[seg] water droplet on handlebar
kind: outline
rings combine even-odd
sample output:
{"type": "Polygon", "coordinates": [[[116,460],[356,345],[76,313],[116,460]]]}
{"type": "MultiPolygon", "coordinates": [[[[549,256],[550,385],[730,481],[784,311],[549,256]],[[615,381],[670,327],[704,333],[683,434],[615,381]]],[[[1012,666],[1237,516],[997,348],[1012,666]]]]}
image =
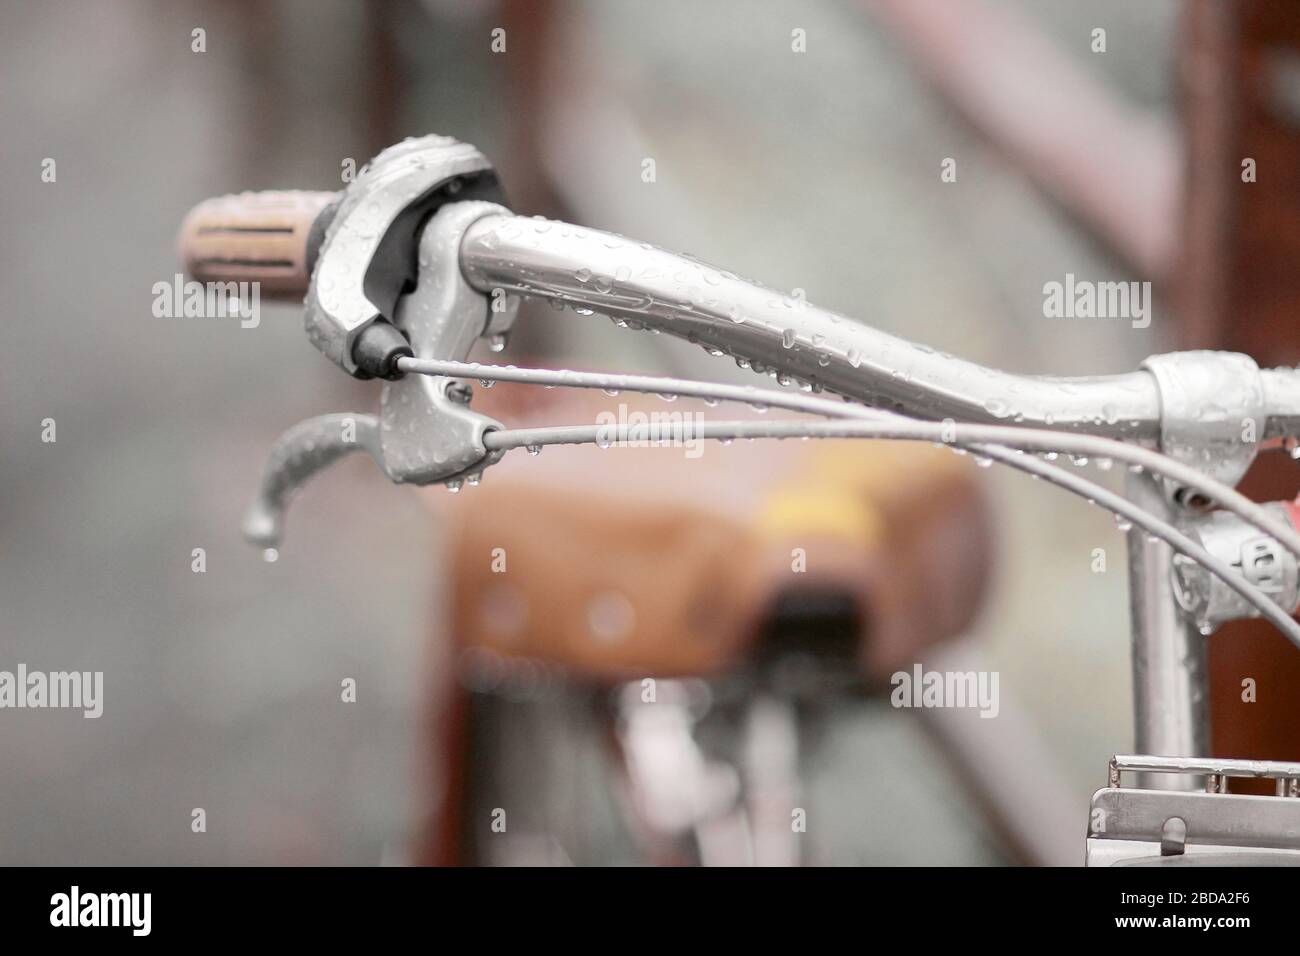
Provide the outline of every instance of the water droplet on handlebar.
{"type": "Polygon", "coordinates": [[[525,447],[530,456],[538,456],[541,452],[541,445],[529,445],[525,447]]]}
{"type": "Polygon", "coordinates": [[[784,348],[789,349],[794,347],[796,339],[796,331],[793,329],[785,329],[782,335],[782,344],[784,348]]]}
{"type": "Polygon", "coordinates": [[[453,480],[446,481],[445,486],[450,493],[455,494],[459,493],[461,489],[462,483],[460,480],[453,480]]]}
{"type": "Polygon", "coordinates": [[[490,352],[498,353],[504,351],[507,343],[507,338],[505,334],[498,333],[491,336],[488,343],[490,352]]]}
{"type": "Polygon", "coordinates": [[[273,563],[277,561],[279,556],[277,548],[266,548],[262,553],[263,560],[268,563],[273,563]]]}

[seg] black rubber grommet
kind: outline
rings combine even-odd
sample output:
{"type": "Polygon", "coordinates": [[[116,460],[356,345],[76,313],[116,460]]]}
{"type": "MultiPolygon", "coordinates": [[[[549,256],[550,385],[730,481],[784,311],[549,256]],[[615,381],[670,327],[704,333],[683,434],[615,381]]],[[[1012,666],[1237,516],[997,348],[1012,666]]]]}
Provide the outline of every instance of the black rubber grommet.
{"type": "Polygon", "coordinates": [[[402,378],[403,374],[397,367],[398,358],[413,356],[413,351],[404,334],[394,326],[382,319],[378,319],[365,328],[356,339],[352,352],[352,357],[357,369],[356,378],[379,378],[392,381],[402,378]]]}

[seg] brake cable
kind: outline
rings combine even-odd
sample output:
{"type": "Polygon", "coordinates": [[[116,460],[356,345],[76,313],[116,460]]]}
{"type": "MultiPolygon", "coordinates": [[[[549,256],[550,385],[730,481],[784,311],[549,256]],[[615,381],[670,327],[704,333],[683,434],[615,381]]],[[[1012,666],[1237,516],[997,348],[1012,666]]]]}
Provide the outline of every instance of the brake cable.
{"type": "MultiPolygon", "coordinates": [[[[874,435],[823,435],[818,437],[872,437],[930,441],[985,453],[985,445],[993,444],[1050,454],[1061,453],[1121,461],[1200,491],[1212,504],[1217,504],[1275,538],[1300,559],[1300,533],[1233,488],[1163,454],[1113,439],[1054,430],[954,422],[929,422],[878,409],[806,395],[794,395],[753,387],[664,377],[602,372],[582,372],[412,358],[398,359],[398,367],[404,372],[553,386],[641,392],[743,402],[762,407],[778,407],[840,419],[851,418],[880,423],[894,430],[874,435]]],[[[777,435],[754,437],[790,437],[777,435]]]]}
{"type": "Polygon", "coordinates": [[[1300,625],[1262,591],[1172,525],[1098,484],[1023,452],[1028,451],[1064,452],[1119,460],[1187,484],[1277,539],[1300,556],[1300,537],[1235,490],[1158,453],[1097,436],[1003,426],[926,422],[889,412],[803,395],[791,395],[754,387],[653,376],[528,368],[402,357],[398,366],[405,372],[532,384],[687,396],[709,400],[742,401],[759,408],[776,407],[841,419],[833,422],[795,421],[725,421],[697,424],[651,422],[644,426],[559,426],[494,430],[484,435],[484,446],[493,451],[558,444],[577,444],[635,440],[655,442],[699,438],[711,439],[816,437],[871,438],[923,441],[969,450],[985,458],[1037,476],[1132,522],[1213,573],[1275,625],[1293,644],[1300,648],[1300,625]]]}

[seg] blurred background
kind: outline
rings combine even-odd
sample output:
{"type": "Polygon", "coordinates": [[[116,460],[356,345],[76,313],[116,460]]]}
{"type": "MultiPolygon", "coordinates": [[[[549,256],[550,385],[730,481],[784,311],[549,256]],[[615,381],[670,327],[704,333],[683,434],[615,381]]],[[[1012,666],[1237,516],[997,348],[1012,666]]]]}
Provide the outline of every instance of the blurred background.
{"type": "MultiPolygon", "coordinates": [[[[1153,351],[1221,335],[1209,305],[1230,298],[1225,279],[1177,319],[1171,294],[1158,299],[1150,328],[1044,319],[1042,285],[1071,273],[1108,280],[1151,279],[1170,290],[1183,170],[1186,5],[1165,1],[928,3],[445,0],[0,3],[1,169],[0,276],[7,316],[0,370],[0,668],[104,670],[104,717],[57,711],[0,712],[0,862],[9,864],[230,863],[406,863],[429,808],[422,784],[438,755],[427,730],[431,674],[449,664],[444,529],[419,492],[389,485],[368,460],[346,460],[319,478],[295,505],[289,547],[270,565],[239,539],[239,520],[273,439],[294,421],[340,407],[371,408],[378,390],[344,378],[304,341],[297,306],[264,304],[260,327],[155,319],[151,286],[179,272],[173,237],[185,212],[201,198],[249,188],[340,189],[340,168],[408,135],[438,132],[475,144],[494,161],[515,210],[572,219],[689,253],[908,338],[1011,371],[1069,375],[1128,370],[1153,351]],[[357,703],[339,706],[340,680],[357,679],[357,703]],[[939,182],[943,158],[958,159],[957,183],[939,182]],[[1071,165],[1106,159],[1091,183],[1071,165]],[[191,832],[192,808],[206,809],[207,833],[191,832]],[[57,420],[57,443],[40,441],[44,418],[57,420]],[[43,159],[56,159],[57,181],[41,182],[43,159]],[[655,158],[656,182],[642,182],[642,158],[655,158]],[[806,53],[791,52],[793,29],[806,30],[806,53]],[[193,573],[191,551],[202,547],[208,570],[193,573]],[[495,29],[505,29],[506,52],[492,52],[495,29]],[[194,29],[206,31],[206,51],[192,51],[194,29]],[[1056,110],[1053,88],[1078,110],[1056,110]]],[[[1040,790],[1077,829],[1063,837],[1082,860],[1084,810],[1110,755],[1132,744],[1123,539],[1107,515],[1011,472],[978,472],[997,527],[994,585],[970,634],[1052,767],[1040,790]],[[1110,554],[1107,573],[1093,572],[1093,548],[1110,554]]],[[[810,754],[805,782],[824,839],[813,862],[983,864],[1016,860],[914,716],[875,696],[844,705],[810,754]]],[[[664,336],[630,335],[604,320],[528,310],[504,359],[749,380],[731,364],[664,336]]]]}

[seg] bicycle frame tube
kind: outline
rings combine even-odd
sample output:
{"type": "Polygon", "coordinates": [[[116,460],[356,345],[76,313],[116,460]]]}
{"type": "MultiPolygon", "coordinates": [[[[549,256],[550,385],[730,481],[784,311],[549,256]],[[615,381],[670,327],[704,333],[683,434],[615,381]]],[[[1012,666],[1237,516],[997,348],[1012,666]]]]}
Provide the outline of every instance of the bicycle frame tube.
{"type": "MultiPolygon", "coordinates": [[[[1167,543],[1151,539],[1144,530],[1134,527],[1128,534],[1129,587],[1135,744],[1140,753],[1164,756],[1203,756],[1208,754],[1208,726],[1206,704],[1205,640],[1177,604],[1171,579],[1173,553],[1167,543]]],[[[1146,474],[1129,474],[1126,487],[1129,499],[1169,521],[1177,518],[1158,480],[1146,474]]],[[[1170,774],[1144,774],[1142,785],[1151,789],[1200,789],[1200,777],[1170,774]]]]}

